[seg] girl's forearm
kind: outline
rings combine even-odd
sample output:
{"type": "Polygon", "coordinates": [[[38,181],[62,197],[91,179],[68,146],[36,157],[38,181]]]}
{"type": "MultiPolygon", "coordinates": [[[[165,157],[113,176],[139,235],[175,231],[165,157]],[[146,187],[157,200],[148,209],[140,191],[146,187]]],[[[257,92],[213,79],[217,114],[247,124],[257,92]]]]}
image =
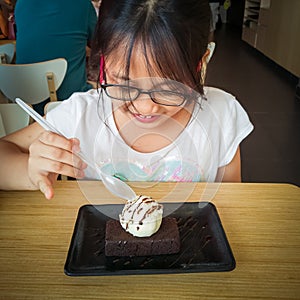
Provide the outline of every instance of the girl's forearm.
{"type": "Polygon", "coordinates": [[[37,189],[30,180],[28,174],[27,167],[28,169],[28,154],[21,151],[16,145],[8,141],[0,140],[0,155],[1,159],[0,170],[0,189],[11,190],[33,190],[37,189]]]}

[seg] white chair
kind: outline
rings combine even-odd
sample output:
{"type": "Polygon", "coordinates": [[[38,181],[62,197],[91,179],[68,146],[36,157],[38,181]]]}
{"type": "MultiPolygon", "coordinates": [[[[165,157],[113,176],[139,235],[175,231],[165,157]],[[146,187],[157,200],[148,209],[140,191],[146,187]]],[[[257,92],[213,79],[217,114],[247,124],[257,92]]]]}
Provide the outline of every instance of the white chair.
{"type": "Polygon", "coordinates": [[[6,44],[0,45],[0,64],[10,64],[12,61],[14,57],[15,53],[15,44],[13,43],[8,43],[6,44]]]}
{"type": "Polygon", "coordinates": [[[0,133],[1,137],[9,134],[29,125],[29,121],[30,119],[28,114],[21,108],[16,104],[14,103],[0,103],[0,114],[1,118],[0,127],[0,133]]]}
{"type": "Polygon", "coordinates": [[[57,101],[57,97],[56,92],[62,83],[66,73],[67,67],[67,61],[62,58],[31,64],[0,64],[0,89],[5,96],[13,102],[18,97],[27,103],[34,104],[40,103],[50,97],[50,101],[57,101]]]}
{"type": "Polygon", "coordinates": [[[0,116],[0,138],[6,135],[6,133],[5,128],[3,123],[1,113],[0,116]]]}

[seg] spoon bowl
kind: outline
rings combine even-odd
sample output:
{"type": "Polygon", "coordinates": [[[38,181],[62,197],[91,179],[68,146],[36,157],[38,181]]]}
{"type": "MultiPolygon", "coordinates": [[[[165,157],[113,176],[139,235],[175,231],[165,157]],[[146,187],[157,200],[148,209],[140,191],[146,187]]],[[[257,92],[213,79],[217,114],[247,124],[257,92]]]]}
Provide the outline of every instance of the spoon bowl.
{"type": "Polygon", "coordinates": [[[118,197],[128,201],[134,200],[137,197],[135,192],[133,191],[129,185],[128,185],[123,181],[113,176],[106,174],[98,167],[96,170],[106,188],[113,194],[118,197]]]}

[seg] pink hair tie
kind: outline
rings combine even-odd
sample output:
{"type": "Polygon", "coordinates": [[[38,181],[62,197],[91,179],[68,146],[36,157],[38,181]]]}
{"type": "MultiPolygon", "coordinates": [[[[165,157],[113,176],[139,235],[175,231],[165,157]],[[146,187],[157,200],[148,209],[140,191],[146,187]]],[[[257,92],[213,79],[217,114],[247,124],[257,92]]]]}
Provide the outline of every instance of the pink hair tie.
{"type": "Polygon", "coordinates": [[[196,72],[200,72],[202,68],[202,60],[200,60],[197,66],[196,71],[196,72]]]}
{"type": "Polygon", "coordinates": [[[99,78],[100,84],[105,84],[104,73],[104,66],[105,64],[104,57],[102,54],[100,57],[100,74],[99,78]]]}

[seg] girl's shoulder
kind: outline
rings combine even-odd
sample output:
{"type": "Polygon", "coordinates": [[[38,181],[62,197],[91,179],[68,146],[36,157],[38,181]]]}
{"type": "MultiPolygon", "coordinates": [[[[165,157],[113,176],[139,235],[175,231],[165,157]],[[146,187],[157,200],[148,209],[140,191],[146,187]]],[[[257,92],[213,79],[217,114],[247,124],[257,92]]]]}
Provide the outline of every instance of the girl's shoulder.
{"type": "Polygon", "coordinates": [[[217,87],[205,86],[204,89],[204,94],[209,103],[217,102],[217,103],[225,105],[232,102],[236,101],[236,97],[229,93],[217,87]]]}
{"type": "Polygon", "coordinates": [[[70,101],[71,105],[84,105],[88,104],[93,103],[99,99],[100,97],[100,90],[96,89],[91,89],[85,92],[75,92],[66,100],[70,101]]]}
{"type": "Polygon", "coordinates": [[[90,111],[95,111],[96,108],[99,102],[100,97],[100,91],[96,89],[92,89],[85,92],[74,92],[69,98],[65,100],[59,105],[59,109],[62,111],[63,110],[74,113],[78,113],[81,115],[89,112],[90,111]]]}
{"type": "Polygon", "coordinates": [[[221,89],[213,87],[204,87],[204,94],[205,98],[201,102],[201,108],[196,115],[197,120],[203,125],[211,126],[211,124],[220,124],[220,126],[224,128],[229,126],[231,123],[233,127],[235,123],[238,123],[237,120],[247,123],[249,122],[249,118],[245,109],[233,95],[221,89]]]}
{"type": "Polygon", "coordinates": [[[233,110],[239,109],[243,109],[241,105],[234,95],[231,94],[219,88],[213,87],[204,87],[204,92],[205,100],[201,102],[204,110],[209,110],[214,111],[217,115],[221,114],[223,115],[233,110]]]}
{"type": "Polygon", "coordinates": [[[99,105],[100,97],[101,95],[99,91],[93,89],[86,92],[77,92],[72,94],[71,97],[63,101],[57,106],[46,114],[46,119],[54,126],[67,136],[69,137],[74,136],[74,132],[77,132],[79,127],[83,130],[89,130],[94,127],[100,119],[98,114],[102,115],[98,108],[102,106],[99,105]]]}
{"type": "Polygon", "coordinates": [[[72,94],[69,98],[63,101],[51,111],[47,112],[46,117],[50,119],[55,118],[61,118],[65,117],[70,116],[75,119],[83,116],[84,115],[89,115],[97,110],[97,106],[99,102],[100,92],[95,89],[92,89],[86,92],[76,92],[72,94]]]}

